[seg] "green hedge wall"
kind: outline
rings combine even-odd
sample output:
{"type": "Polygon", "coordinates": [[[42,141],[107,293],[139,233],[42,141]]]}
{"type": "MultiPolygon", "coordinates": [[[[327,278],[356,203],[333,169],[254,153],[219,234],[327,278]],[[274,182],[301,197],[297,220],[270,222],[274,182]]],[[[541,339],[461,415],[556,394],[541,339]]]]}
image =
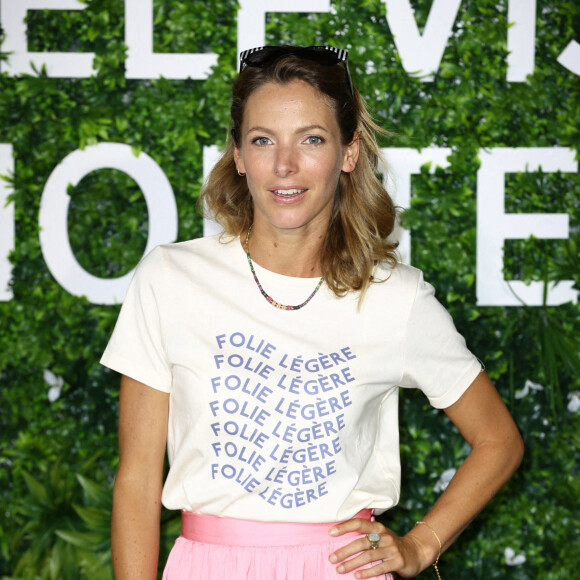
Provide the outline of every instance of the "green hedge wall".
{"type": "MultiPolygon", "coordinates": [[[[236,3],[230,0],[154,0],[154,43],[156,52],[215,52],[220,59],[208,80],[129,80],[125,78],[124,5],[116,0],[89,0],[84,11],[30,11],[27,18],[29,51],[95,51],[94,76],[86,79],[48,79],[44,70],[14,78],[0,71],[0,142],[13,145],[15,172],[6,177],[14,191],[16,242],[12,255],[14,299],[0,303],[0,424],[0,578],[111,579],[109,534],[110,492],[116,466],[116,420],[119,377],[97,363],[114,325],[119,307],[95,305],[65,292],[50,275],[40,249],[38,219],[40,197],[49,174],[65,156],[76,149],[100,142],[122,142],[147,153],[162,167],[172,185],[178,205],[180,239],[202,236],[203,226],[195,204],[202,182],[202,146],[225,143],[231,82],[236,73],[236,3]],[[63,381],[59,397],[50,403],[48,381],[63,381]]],[[[464,0],[434,82],[426,84],[404,72],[385,17],[385,4],[378,0],[336,0],[328,14],[270,13],[266,21],[266,43],[322,44],[331,41],[350,50],[352,76],[382,125],[394,133],[381,144],[386,147],[451,146],[450,167],[430,173],[427,167],[412,179],[413,201],[402,222],[412,231],[413,264],[423,269],[509,405],[523,433],[528,452],[520,471],[441,560],[443,578],[569,579],[580,569],[579,412],[573,411],[574,393],[580,391],[579,310],[573,303],[552,307],[481,307],[475,300],[476,179],[481,147],[580,147],[580,95],[578,77],[555,61],[569,41],[580,36],[580,3],[551,0],[537,0],[535,71],[525,83],[506,82],[507,0],[464,0]],[[520,397],[527,379],[544,386],[520,397]]],[[[140,259],[147,239],[148,215],[137,183],[118,170],[100,170],[70,189],[69,234],[78,263],[96,276],[115,277],[130,271],[140,259]]],[[[506,241],[505,275],[507,279],[553,281],[579,278],[580,175],[541,172],[511,175],[506,182],[507,212],[570,214],[570,240],[506,241]]],[[[402,503],[383,519],[393,529],[403,534],[438,497],[440,474],[457,466],[469,451],[450,423],[418,394],[406,393],[401,402],[403,478],[402,503]]],[[[166,554],[180,526],[176,514],[164,511],[162,553],[166,554]]],[[[420,30],[425,24],[432,1],[412,1],[420,30]]],[[[434,578],[433,569],[421,575],[434,578]]],[[[0,64],[11,57],[3,52],[0,64]]]]}

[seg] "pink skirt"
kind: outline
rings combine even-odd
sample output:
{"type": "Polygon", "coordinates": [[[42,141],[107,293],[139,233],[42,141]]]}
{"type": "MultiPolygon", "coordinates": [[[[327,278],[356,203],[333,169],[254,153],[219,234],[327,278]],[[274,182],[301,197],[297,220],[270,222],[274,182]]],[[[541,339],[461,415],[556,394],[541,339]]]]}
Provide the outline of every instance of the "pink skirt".
{"type": "MultiPolygon", "coordinates": [[[[337,574],[336,565],[329,562],[328,557],[334,551],[362,535],[357,533],[351,533],[335,538],[329,536],[328,531],[334,523],[316,524],[263,522],[226,518],[188,512],[182,512],[182,533],[177,539],[168,559],[162,580],[329,580],[354,579],[354,572],[349,574],[337,574]]],[[[372,518],[372,510],[363,510],[353,517],[372,518]]],[[[391,574],[378,576],[385,580],[394,580],[391,574]]]]}

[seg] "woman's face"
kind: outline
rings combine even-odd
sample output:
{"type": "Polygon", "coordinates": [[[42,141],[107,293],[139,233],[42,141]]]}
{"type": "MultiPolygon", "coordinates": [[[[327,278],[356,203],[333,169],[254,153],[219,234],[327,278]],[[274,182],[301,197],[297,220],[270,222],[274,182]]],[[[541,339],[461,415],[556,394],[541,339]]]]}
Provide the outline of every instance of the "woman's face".
{"type": "Polygon", "coordinates": [[[329,222],[338,181],[341,171],[350,172],[355,168],[358,152],[358,138],[345,147],[341,143],[340,132],[335,114],[322,94],[305,82],[296,80],[287,84],[269,83],[256,90],[247,101],[241,130],[239,147],[235,148],[234,157],[238,171],[247,174],[248,187],[254,203],[254,229],[287,230],[300,228],[309,233],[325,233],[329,222]]]}

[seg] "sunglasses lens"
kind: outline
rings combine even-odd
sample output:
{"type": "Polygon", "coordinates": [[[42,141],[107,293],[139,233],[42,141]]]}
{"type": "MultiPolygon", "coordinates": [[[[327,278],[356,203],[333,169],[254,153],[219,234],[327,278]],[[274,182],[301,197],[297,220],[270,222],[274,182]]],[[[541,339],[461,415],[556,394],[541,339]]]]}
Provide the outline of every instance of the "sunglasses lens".
{"type": "Polygon", "coordinates": [[[241,64],[246,66],[263,67],[268,65],[280,58],[284,56],[296,56],[300,58],[311,60],[324,65],[334,65],[346,60],[339,57],[338,53],[331,51],[325,47],[288,48],[273,46],[267,46],[252,52],[248,51],[242,54],[241,64]]]}
{"type": "Polygon", "coordinates": [[[282,56],[289,54],[289,52],[279,47],[265,47],[263,48],[249,53],[242,58],[242,64],[255,67],[262,67],[266,66],[282,56]]]}
{"type": "Polygon", "coordinates": [[[342,61],[339,59],[337,54],[324,49],[320,50],[314,48],[310,49],[304,49],[303,53],[298,56],[308,59],[316,62],[323,65],[333,65],[338,64],[342,61]]]}

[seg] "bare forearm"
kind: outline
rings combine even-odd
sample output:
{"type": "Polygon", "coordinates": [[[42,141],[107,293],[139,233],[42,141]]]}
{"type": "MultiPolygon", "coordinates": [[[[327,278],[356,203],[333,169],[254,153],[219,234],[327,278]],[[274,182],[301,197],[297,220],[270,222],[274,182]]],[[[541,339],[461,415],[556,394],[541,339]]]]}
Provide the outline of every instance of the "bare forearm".
{"type": "MultiPolygon", "coordinates": [[[[502,444],[488,444],[474,449],[460,467],[445,491],[423,520],[436,532],[442,544],[442,551],[449,547],[460,534],[484,507],[516,470],[522,458],[523,448],[518,435],[514,441],[502,444]]],[[[418,526],[406,534],[420,540],[421,544],[428,547],[426,556],[429,563],[433,561],[439,552],[438,544],[429,528],[425,526],[418,526]]]]}
{"type": "Polygon", "coordinates": [[[369,578],[396,571],[402,577],[413,577],[435,562],[440,550],[445,550],[509,478],[518,466],[523,455],[523,444],[517,428],[501,399],[485,373],[480,373],[460,399],[445,411],[472,448],[472,452],[458,470],[448,487],[423,520],[424,525],[417,525],[404,536],[400,537],[380,523],[356,518],[335,526],[329,533],[336,536],[354,531],[364,534],[374,533],[379,534],[380,538],[377,549],[369,550],[369,540],[365,538],[356,540],[330,555],[330,561],[338,565],[338,573],[347,573],[371,562],[380,562],[371,568],[357,571],[358,578],[369,578]]]}
{"type": "Polygon", "coordinates": [[[112,539],[112,551],[115,580],[154,580],[157,576],[159,545],[160,513],[161,509],[160,496],[160,488],[151,490],[142,485],[137,485],[130,480],[118,480],[115,483],[113,498],[112,539]]]}

